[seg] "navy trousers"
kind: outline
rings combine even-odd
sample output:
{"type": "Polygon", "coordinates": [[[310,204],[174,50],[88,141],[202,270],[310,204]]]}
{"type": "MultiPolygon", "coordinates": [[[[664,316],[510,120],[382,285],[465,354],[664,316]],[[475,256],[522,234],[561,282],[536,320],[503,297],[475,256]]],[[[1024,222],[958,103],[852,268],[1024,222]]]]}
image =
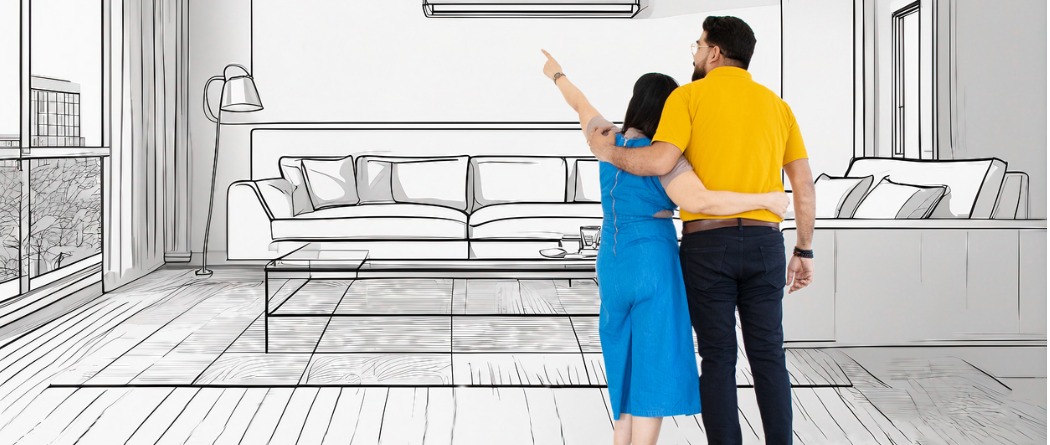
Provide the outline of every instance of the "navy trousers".
{"type": "Polygon", "coordinates": [[[737,226],[685,234],[679,247],[692,324],[697,335],[701,365],[700,385],[704,427],[710,444],[741,444],[742,438],[738,413],[737,390],[735,379],[737,352],[735,311],[739,311],[746,354],[750,363],[766,444],[790,444],[792,440],[792,408],[789,375],[786,370],[782,323],[786,265],[784,238],[777,228],[758,226],[737,226]]]}

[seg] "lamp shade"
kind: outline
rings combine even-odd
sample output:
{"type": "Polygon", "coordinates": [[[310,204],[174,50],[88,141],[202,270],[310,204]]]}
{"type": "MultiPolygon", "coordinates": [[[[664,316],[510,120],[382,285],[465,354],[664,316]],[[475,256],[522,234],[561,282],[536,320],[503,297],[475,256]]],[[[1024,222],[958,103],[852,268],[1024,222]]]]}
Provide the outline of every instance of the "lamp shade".
{"type": "Polygon", "coordinates": [[[234,77],[227,79],[223,87],[220,110],[230,112],[248,112],[260,110],[263,108],[261,101],[253,80],[251,76],[244,75],[234,77]]]}

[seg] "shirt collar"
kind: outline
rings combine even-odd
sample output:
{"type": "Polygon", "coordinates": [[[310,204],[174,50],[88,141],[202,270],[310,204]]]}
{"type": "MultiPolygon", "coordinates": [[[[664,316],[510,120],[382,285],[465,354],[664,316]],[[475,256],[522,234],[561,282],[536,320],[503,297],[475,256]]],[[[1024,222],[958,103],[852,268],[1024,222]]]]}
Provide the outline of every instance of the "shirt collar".
{"type": "Polygon", "coordinates": [[[747,70],[733,66],[720,66],[707,73],[706,78],[715,77],[739,77],[749,79],[753,78],[747,70]]]}

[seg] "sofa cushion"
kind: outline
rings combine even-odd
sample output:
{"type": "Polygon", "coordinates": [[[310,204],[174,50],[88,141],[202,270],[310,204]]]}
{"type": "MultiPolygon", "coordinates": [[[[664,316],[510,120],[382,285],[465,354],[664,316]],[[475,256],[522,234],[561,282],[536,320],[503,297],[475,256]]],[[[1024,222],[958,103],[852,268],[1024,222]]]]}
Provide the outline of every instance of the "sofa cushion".
{"type": "Polygon", "coordinates": [[[1029,178],[1027,174],[1022,172],[1009,172],[1006,173],[993,216],[994,219],[1028,219],[1028,199],[1029,178]]]}
{"type": "Polygon", "coordinates": [[[508,157],[486,156],[471,158],[475,209],[486,206],[505,203],[564,203],[566,199],[567,170],[564,157],[508,157]]]}
{"type": "Polygon", "coordinates": [[[255,181],[258,190],[265,204],[273,218],[290,218],[294,216],[292,193],[293,189],[289,181],[282,178],[267,179],[255,181]]]}
{"type": "Polygon", "coordinates": [[[309,196],[315,210],[329,207],[355,205],[360,201],[357,193],[353,162],[351,156],[335,159],[316,159],[306,158],[302,159],[302,167],[309,196]]]}
{"type": "Polygon", "coordinates": [[[574,202],[601,202],[601,191],[599,175],[599,162],[594,159],[577,159],[573,170],[574,186],[574,202]]]}
{"type": "Polygon", "coordinates": [[[930,218],[979,218],[986,219],[991,217],[1004,176],[1007,163],[998,159],[954,160],[950,161],[926,161],[880,158],[861,158],[853,160],[845,177],[861,177],[872,175],[876,184],[888,176],[898,183],[935,186],[946,185],[949,191],[933,211],[930,218]]]}
{"type": "Polygon", "coordinates": [[[467,207],[467,157],[439,158],[427,160],[391,163],[391,194],[395,202],[426,204],[443,206],[465,211],[467,207]]]}
{"type": "Polygon", "coordinates": [[[864,199],[860,204],[853,218],[866,219],[919,219],[928,217],[938,202],[947,194],[947,186],[922,186],[896,183],[885,177],[864,199]]]}
{"type": "Polygon", "coordinates": [[[302,240],[317,239],[364,239],[387,240],[436,239],[466,239],[466,229],[467,215],[463,212],[445,207],[416,204],[391,203],[393,204],[365,204],[350,206],[328,208],[286,219],[274,220],[271,225],[274,239],[298,239],[302,240]]]}
{"type": "Polygon", "coordinates": [[[315,210],[310,199],[308,190],[305,183],[305,177],[302,170],[301,158],[280,158],[279,163],[282,177],[290,183],[293,209],[293,215],[297,215],[312,212],[315,210]]]}
{"type": "Polygon", "coordinates": [[[560,239],[564,236],[579,236],[580,226],[602,225],[602,211],[600,203],[580,203],[530,204],[502,204],[489,206],[476,210],[470,217],[470,239],[560,239]]]}
{"type": "Polygon", "coordinates": [[[816,208],[816,218],[851,218],[855,212],[862,199],[873,183],[873,176],[868,176],[861,178],[836,178],[822,173],[815,182],[816,208]]]}

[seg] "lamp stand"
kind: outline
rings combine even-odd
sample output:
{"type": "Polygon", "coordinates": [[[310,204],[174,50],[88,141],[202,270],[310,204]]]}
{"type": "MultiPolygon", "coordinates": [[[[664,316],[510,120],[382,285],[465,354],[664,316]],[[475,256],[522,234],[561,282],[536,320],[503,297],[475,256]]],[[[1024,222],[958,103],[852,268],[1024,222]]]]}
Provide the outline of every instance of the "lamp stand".
{"type": "Polygon", "coordinates": [[[205,234],[202,255],[202,267],[194,273],[198,276],[204,276],[209,277],[214,273],[207,268],[208,243],[213,207],[215,183],[216,179],[219,139],[221,126],[221,109],[219,115],[215,120],[216,124],[215,139],[215,146],[213,160],[211,183],[209,198],[209,203],[207,220],[205,228],[205,234]]]}

